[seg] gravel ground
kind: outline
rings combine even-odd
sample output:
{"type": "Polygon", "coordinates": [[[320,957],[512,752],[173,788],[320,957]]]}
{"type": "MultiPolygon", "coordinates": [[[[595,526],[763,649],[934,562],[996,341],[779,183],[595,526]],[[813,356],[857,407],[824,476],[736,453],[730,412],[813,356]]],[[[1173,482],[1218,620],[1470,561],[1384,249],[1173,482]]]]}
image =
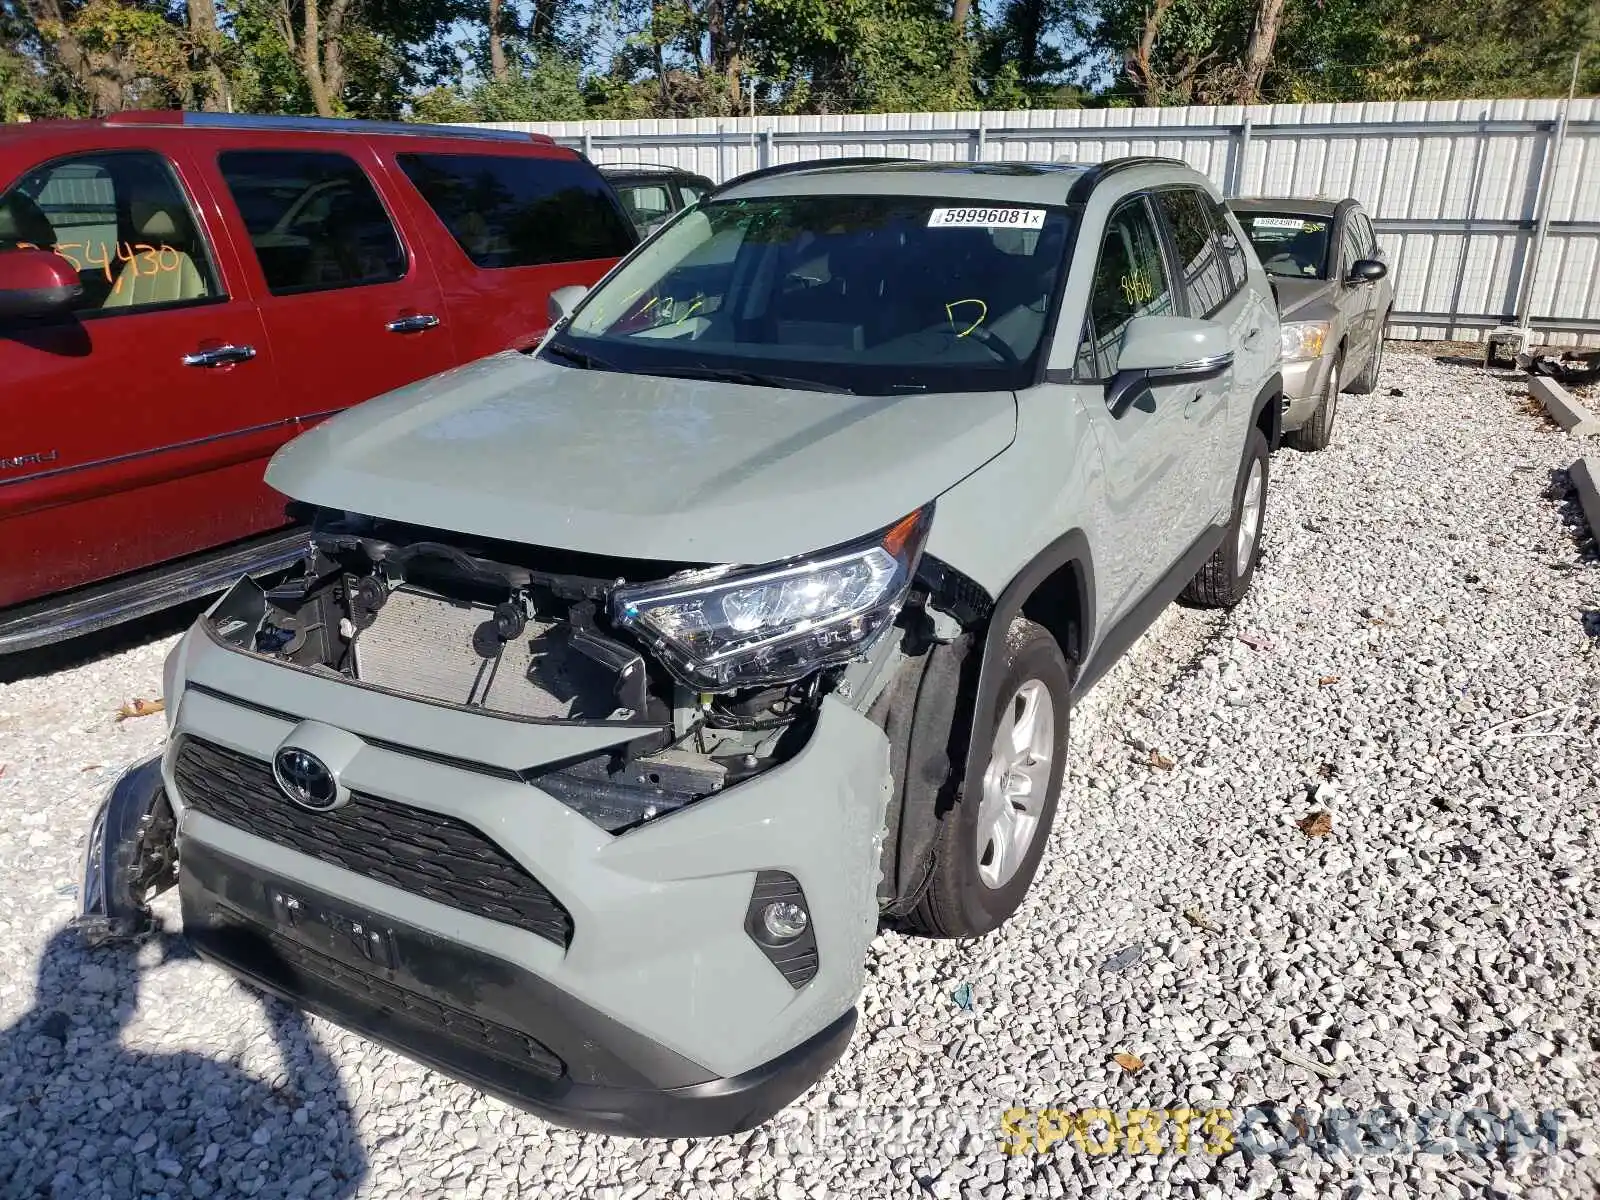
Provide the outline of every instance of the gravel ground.
{"type": "Polygon", "coordinates": [[[1250,597],[1229,617],[1172,609],[1074,716],[1072,774],[1046,866],[1021,914],[995,936],[965,944],[878,939],[855,1043],[823,1083],[766,1128],[733,1140],[633,1142],[558,1131],[329,1025],[263,1000],[187,956],[175,934],[128,954],[85,955],[59,933],[71,911],[79,839],[93,803],[119,767],[158,746],[160,718],[114,722],[117,704],[156,693],[169,636],[112,657],[0,687],[0,797],[10,818],[0,838],[0,1076],[0,1195],[547,1195],[764,1197],[1077,1195],[1526,1196],[1533,1200],[1600,1195],[1600,920],[1593,826],[1600,691],[1600,567],[1579,538],[1560,474],[1578,447],[1523,410],[1518,382],[1395,348],[1377,394],[1345,399],[1334,446],[1320,455],[1275,457],[1266,558],[1250,597]],[[1044,1153],[1003,1154],[1028,1134],[1069,1128],[1069,1117],[999,1116],[1009,1106],[1069,1110],[1232,1110],[1179,1144],[1175,1117],[1109,1147],[1108,1127],[1091,1117],[1044,1153]],[[1530,1131],[1520,1151],[1495,1131],[1520,1112],[1530,1131]],[[1409,1119],[1431,1111],[1433,1124],[1413,1137],[1409,1119]]]}

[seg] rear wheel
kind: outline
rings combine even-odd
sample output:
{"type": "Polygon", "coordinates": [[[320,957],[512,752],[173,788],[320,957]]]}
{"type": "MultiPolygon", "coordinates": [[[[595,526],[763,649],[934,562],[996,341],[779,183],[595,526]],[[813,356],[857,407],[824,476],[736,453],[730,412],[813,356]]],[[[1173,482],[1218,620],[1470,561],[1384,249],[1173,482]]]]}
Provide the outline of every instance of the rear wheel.
{"type": "Polygon", "coordinates": [[[1337,411],[1342,381],[1342,356],[1337,356],[1331,365],[1323,393],[1313,414],[1304,425],[1284,435],[1285,443],[1295,449],[1305,452],[1314,452],[1326,448],[1331,441],[1331,435],[1337,411]]]}
{"type": "Polygon", "coordinates": [[[934,841],[932,869],[922,897],[904,920],[911,932],[937,937],[972,937],[988,933],[1004,922],[1020,905],[1036,873],[1059,800],[1067,741],[1071,671],[1055,639],[1042,627],[1019,617],[1007,632],[1004,673],[985,728],[991,730],[982,782],[977,795],[964,795],[943,815],[934,841]]]}
{"type": "Polygon", "coordinates": [[[1261,539],[1264,529],[1269,468],[1269,446],[1260,428],[1251,427],[1247,439],[1245,453],[1236,484],[1232,516],[1221,544],[1184,591],[1183,598],[1205,607],[1229,608],[1240,601],[1248,590],[1260,556],[1261,539]]]}

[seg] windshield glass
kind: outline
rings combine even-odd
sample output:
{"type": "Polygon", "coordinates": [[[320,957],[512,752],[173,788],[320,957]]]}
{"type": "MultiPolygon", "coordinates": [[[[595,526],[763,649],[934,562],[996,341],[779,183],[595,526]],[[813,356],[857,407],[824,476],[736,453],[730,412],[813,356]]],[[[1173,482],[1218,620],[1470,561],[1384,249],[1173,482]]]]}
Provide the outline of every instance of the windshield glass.
{"type": "Polygon", "coordinates": [[[1032,383],[1068,246],[1068,219],[1060,210],[994,203],[967,208],[937,197],[807,196],[703,202],[664,229],[581,305],[573,319],[545,348],[554,361],[646,374],[683,375],[880,394],[904,390],[959,391],[1020,388],[1032,383]]]}
{"type": "Polygon", "coordinates": [[[1284,213],[1235,212],[1268,274],[1284,277],[1327,279],[1330,221],[1326,218],[1284,213]]]}

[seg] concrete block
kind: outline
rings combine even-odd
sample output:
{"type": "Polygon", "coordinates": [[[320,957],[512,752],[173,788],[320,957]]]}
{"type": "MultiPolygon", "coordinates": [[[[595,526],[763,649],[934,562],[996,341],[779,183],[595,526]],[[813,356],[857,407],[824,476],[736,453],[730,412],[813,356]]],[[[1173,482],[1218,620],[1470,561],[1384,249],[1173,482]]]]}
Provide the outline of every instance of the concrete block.
{"type": "Polygon", "coordinates": [[[1530,381],[1530,391],[1542,404],[1549,415],[1567,432],[1580,436],[1600,435],[1600,418],[1574,398],[1561,384],[1546,376],[1531,376],[1530,381]]]}
{"type": "Polygon", "coordinates": [[[1579,458],[1568,470],[1569,479],[1577,495],[1580,507],[1592,537],[1600,543],[1600,457],[1591,462],[1588,458],[1579,458]]]}

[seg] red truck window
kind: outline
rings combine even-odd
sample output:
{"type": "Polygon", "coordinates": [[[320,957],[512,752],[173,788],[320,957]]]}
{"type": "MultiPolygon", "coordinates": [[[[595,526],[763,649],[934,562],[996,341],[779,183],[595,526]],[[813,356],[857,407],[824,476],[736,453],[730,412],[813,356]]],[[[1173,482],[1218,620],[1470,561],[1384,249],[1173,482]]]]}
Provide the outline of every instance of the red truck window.
{"type": "Polygon", "coordinates": [[[151,152],[126,151],[79,155],[39,166],[0,199],[0,248],[33,247],[49,249],[68,260],[78,272],[85,290],[78,314],[106,316],[224,299],[201,228],[166,159],[151,152]]]}
{"type": "Polygon", "coordinates": [[[505,268],[622,257],[633,247],[636,238],[606,183],[593,168],[577,160],[503,155],[463,154],[400,154],[396,160],[470,260],[480,268],[505,268]]]}
{"type": "Polygon", "coordinates": [[[409,261],[397,232],[367,175],[355,161],[343,154],[290,151],[239,151],[220,154],[218,166],[239,210],[271,293],[286,295],[391,282],[405,277],[409,261]]]}

